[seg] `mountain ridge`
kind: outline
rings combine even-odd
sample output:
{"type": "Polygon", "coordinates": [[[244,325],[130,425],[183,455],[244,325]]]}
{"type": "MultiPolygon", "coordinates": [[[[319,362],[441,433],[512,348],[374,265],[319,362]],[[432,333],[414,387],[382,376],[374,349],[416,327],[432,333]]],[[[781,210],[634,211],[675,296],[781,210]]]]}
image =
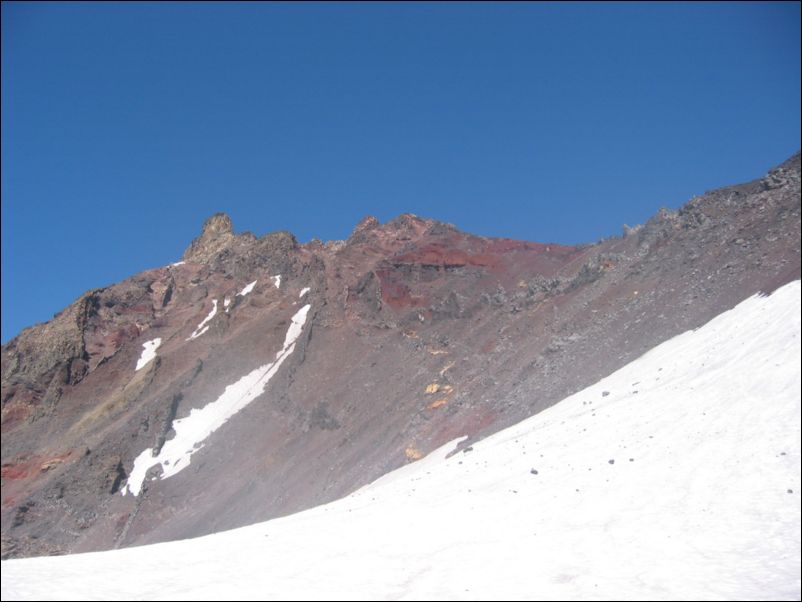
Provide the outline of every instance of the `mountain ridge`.
{"type": "Polygon", "coordinates": [[[26,329],[2,348],[3,557],[109,548],[197,535],[290,513],[341,496],[457,436],[469,436],[464,445],[539,411],[627,362],[657,343],[704,322],[758,291],[769,292],[799,276],[799,153],[756,181],[706,192],[674,211],[662,210],[641,226],[590,245],[569,246],[473,236],[449,225],[405,213],[384,224],[368,215],[344,241],[298,243],[292,233],[236,234],[226,214],[212,216],[184,253],[183,262],[142,272],[114,285],[87,292],[49,322],[26,329]],[[273,358],[302,302],[312,307],[293,352],[262,394],[206,440],[189,469],[167,479],[151,472],[140,497],[119,495],[143,449],[159,449],[175,435],[174,424],[220,397],[224,388],[273,358]],[[153,359],[136,371],[143,347],[160,338],[153,359]]]}

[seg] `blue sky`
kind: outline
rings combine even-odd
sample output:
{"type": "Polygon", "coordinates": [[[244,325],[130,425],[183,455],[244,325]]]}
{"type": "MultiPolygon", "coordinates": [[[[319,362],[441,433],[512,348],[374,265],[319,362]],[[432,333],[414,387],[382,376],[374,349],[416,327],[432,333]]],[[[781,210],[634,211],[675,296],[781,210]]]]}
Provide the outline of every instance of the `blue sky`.
{"type": "Polygon", "coordinates": [[[800,148],[800,3],[535,4],[503,3],[296,4],[216,3],[2,3],[2,339],[5,343],[27,325],[46,320],[88,289],[111,284],[142,270],[176,261],[209,215],[220,210],[230,213],[237,231],[291,230],[300,240],[345,238],[359,219],[369,213],[384,221],[406,211],[436,218],[481,235],[567,243],[590,242],[620,232],[623,223],[642,223],[661,206],[675,207],[705,190],[758,177],[800,148]]]}

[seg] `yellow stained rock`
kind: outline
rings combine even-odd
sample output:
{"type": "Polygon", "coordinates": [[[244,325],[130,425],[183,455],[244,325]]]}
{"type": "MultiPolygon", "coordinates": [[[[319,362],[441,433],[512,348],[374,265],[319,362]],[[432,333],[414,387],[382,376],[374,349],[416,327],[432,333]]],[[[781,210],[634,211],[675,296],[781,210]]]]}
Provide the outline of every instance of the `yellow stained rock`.
{"type": "Polygon", "coordinates": [[[440,376],[443,377],[445,373],[445,372],[454,367],[456,362],[452,361],[442,369],[439,372],[440,376]]]}
{"type": "Polygon", "coordinates": [[[414,447],[411,446],[406,448],[405,453],[406,458],[410,461],[415,461],[421,459],[424,455],[422,452],[414,447]]]}
{"type": "Polygon", "coordinates": [[[432,383],[427,386],[425,390],[425,394],[434,394],[439,392],[450,393],[453,391],[453,387],[450,385],[442,385],[438,383],[432,383]]]}
{"type": "Polygon", "coordinates": [[[429,409],[435,409],[445,405],[448,401],[448,399],[446,398],[441,398],[434,401],[429,405],[429,409]]]}

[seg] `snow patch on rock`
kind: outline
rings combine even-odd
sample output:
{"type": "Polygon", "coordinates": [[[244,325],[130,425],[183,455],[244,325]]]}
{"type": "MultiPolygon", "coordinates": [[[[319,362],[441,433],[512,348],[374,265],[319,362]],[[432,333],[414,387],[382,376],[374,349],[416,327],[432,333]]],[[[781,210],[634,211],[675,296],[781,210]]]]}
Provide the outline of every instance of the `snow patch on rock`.
{"type": "Polygon", "coordinates": [[[208,322],[215,316],[217,312],[217,308],[218,304],[217,299],[212,299],[213,306],[211,311],[197,327],[193,333],[186,340],[188,341],[197,338],[205,333],[209,329],[208,322]]]}
{"type": "Polygon", "coordinates": [[[136,458],[126,484],[121,490],[122,495],[129,493],[137,496],[140,492],[148,470],[153,466],[158,464],[162,466],[161,479],[169,478],[189,466],[191,457],[197,450],[202,448],[206,439],[229,420],[233,416],[264,392],[268,383],[295,348],[295,344],[302,331],[311,305],[307,304],[293,316],[281,350],[276,353],[276,360],[255,369],[227,387],[219,398],[200,409],[192,409],[187,417],[175,420],[171,424],[176,436],[165,442],[157,455],[152,448],[146,449],[136,458]]]}
{"type": "Polygon", "coordinates": [[[254,288],[258,280],[254,280],[254,281],[245,286],[238,294],[239,295],[244,297],[245,296],[249,294],[254,288]]]}
{"type": "Polygon", "coordinates": [[[161,344],[162,339],[157,337],[157,338],[151,340],[143,343],[143,350],[139,359],[136,365],[135,371],[138,371],[146,365],[156,357],[156,351],[161,344]]]}

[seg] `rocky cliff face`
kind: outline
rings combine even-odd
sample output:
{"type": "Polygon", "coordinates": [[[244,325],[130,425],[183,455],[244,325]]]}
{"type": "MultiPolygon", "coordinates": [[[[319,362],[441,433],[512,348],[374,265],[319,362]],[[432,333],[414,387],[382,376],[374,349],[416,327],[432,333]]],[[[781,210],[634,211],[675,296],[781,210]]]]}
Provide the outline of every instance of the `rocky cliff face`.
{"type": "Polygon", "coordinates": [[[199,535],[293,512],[334,499],[460,435],[480,438],[540,410],[618,368],[665,339],[699,325],[758,291],[767,292],[800,276],[800,159],[798,154],[758,181],[706,193],[674,212],[662,211],[642,226],[596,244],[574,247],[471,236],[449,225],[407,214],[383,224],[365,217],[346,241],[300,245],[290,233],[236,234],[224,213],[210,217],[179,263],[144,272],[116,285],[88,292],[49,322],[27,329],[2,348],[2,524],[4,557],[97,550],[199,535]]]}

